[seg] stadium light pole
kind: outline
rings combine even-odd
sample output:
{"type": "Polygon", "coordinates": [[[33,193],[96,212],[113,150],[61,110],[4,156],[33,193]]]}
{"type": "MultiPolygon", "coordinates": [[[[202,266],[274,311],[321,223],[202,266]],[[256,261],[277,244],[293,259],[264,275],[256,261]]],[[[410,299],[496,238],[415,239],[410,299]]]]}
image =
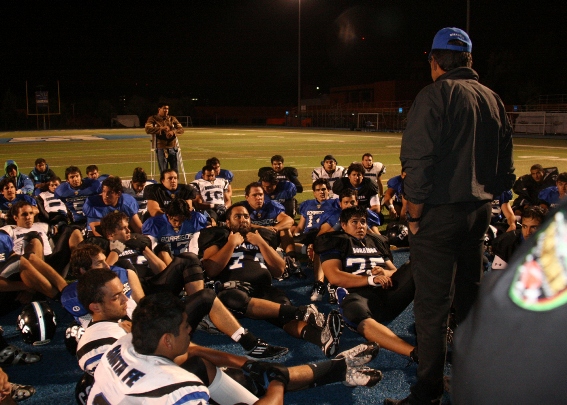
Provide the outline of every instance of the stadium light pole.
{"type": "Polygon", "coordinates": [[[297,98],[298,114],[299,127],[301,127],[301,0],[298,0],[298,94],[297,98]]]}
{"type": "Polygon", "coordinates": [[[467,0],[467,5],[466,22],[466,31],[470,36],[470,0],[467,0]]]}

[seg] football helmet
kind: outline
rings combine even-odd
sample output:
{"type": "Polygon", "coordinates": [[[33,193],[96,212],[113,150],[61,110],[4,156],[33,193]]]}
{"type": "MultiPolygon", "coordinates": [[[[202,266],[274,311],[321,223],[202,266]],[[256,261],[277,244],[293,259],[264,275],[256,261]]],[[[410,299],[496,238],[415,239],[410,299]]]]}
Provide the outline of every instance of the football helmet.
{"type": "Polygon", "coordinates": [[[56,317],[54,312],[45,301],[34,301],[24,307],[17,320],[17,327],[21,332],[24,342],[35,345],[41,345],[49,343],[55,334],[56,326],[56,317]]]}
{"type": "Polygon", "coordinates": [[[76,401],[78,405],[85,405],[87,402],[88,396],[92,387],[94,383],[94,377],[91,375],[85,372],[82,377],[77,383],[75,389],[75,395],[76,401]]]}
{"type": "Polygon", "coordinates": [[[388,225],[388,227],[386,231],[386,235],[388,239],[389,244],[398,247],[409,247],[409,238],[408,240],[409,231],[407,226],[403,224],[399,223],[393,223],[388,225]]]}
{"type": "Polygon", "coordinates": [[[75,356],[77,350],[78,342],[85,330],[77,321],[73,321],[66,330],[65,335],[65,345],[67,349],[71,355],[75,356]]]}

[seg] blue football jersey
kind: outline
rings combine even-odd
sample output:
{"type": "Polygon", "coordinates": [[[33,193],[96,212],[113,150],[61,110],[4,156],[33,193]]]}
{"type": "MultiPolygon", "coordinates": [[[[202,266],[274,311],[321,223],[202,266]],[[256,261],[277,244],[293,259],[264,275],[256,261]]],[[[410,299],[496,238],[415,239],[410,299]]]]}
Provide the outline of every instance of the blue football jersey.
{"type": "MultiPolygon", "coordinates": [[[[78,281],[74,281],[65,287],[61,294],[61,305],[74,317],[76,321],[82,324],[80,317],[87,315],[89,312],[78,299],[77,286],[78,281]]],[[[131,298],[131,289],[128,280],[128,270],[115,266],[111,266],[111,270],[117,274],[121,282],[124,286],[123,293],[129,298],[131,298]]]]}
{"type": "Polygon", "coordinates": [[[340,213],[340,207],[337,199],[331,199],[320,202],[315,199],[305,200],[300,206],[299,212],[305,219],[305,223],[304,234],[313,229],[319,229],[324,222],[321,222],[322,216],[327,212],[338,209],[340,213]]]}
{"type": "Polygon", "coordinates": [[[151,236],[155,239],[157,243],[164,243],[168,244],[173,254],[178,255],[189,251],[189,244],[194,234],[207,226],[207,220],[206,216],[198,212],[192,212],[190,219],[186,219],[178,231],[175,231],[165,214],[160,215],[150,218],[144,222],[142,230],[143,234],[151,236]]]}
{"type": "Polygon", "coordinates": [[[82,211],[84,203],[89,196],[101,193],[101,182],[89,178],[84,180],[79,188],[77,189],[72,188],[69,183],[65,182],[60,184],[55,191],[55,197],[61,200],[72,214],[74,222],[84,222],[86,219],[82,211]]]}
{"type": "Polygon", "coordinates": [[[88,229],[90,229],[90,223],[95,222],[100,222],[101,219],[108,214],[117,211],[125,213],[130,218],[137,214],[138,210],[138,204],[135,199],[135,198],[127,194],[122,194],[120,197],[116,206],[111,206],[104,204],[103,200],[101,195],[94,195],[87,198],[83,206],[83,215],[87,217],[88,229]]]}
{"type": "Polygon", "coordinates": [[[284,206],[275,201],[264,201],[264,205],[257,210],[253,210],[247,202],[242,203],[247,209],[250,215],[250,219],[252,224],[262,226],[274,226],[277,222],[277,218],[280,213],[285,212],[284,206]]]}

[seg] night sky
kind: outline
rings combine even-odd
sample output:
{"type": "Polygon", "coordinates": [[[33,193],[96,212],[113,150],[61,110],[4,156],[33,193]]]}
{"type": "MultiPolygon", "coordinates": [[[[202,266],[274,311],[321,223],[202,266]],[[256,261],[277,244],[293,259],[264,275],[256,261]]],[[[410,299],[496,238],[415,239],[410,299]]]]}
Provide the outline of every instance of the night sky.
{"type": "MultiPolygon", "coordinates": [[[[297,98],[297,58],[298,0],[244,0],[234,1],[209,0],[174,2],[109,2],[73,1],[11,2],[2,5],[2,32],[0,89],[3,95],[8,89],[19,97],[25,97],[24,85],[27,79],[30,86],[60,82],[62,100],[69,102],[85,98],[114,100],[123,94],[129,97],[135,94],[154,99],[158,97],[194,97],[213,105],[295,105],[297,98]]],[[[324,94],[333,86],[361,84],[384,80],[429,79],[427,56],[435,31],[446,26],[466,27],[466,0],[379,1],[301,0],[302,82],[306,92],[318,85],[324,94]]],[[[507,103],[524,102],[539,94],[567,93],[567,1],[525,1],[471,0],[470,36],[473,42],[474,65],[484,82],[499,92],[507,103]]]]}

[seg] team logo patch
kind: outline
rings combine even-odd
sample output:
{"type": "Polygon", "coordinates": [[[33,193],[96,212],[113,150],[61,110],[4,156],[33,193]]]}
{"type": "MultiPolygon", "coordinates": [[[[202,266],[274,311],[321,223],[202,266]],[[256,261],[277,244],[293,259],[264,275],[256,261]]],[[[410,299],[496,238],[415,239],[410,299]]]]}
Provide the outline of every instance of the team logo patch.
{"type": "Polygon", "coordinates": [[[567,224],[565,216],[561,211],[554,215],[554,220],[543,230],[532,237],[536,238],[537,243],[524,257],[518,268],[509,292],[510,298],[519,306],[525,309],[535,311],[546,311],[554,309],[567,303],[567,224]]]}

